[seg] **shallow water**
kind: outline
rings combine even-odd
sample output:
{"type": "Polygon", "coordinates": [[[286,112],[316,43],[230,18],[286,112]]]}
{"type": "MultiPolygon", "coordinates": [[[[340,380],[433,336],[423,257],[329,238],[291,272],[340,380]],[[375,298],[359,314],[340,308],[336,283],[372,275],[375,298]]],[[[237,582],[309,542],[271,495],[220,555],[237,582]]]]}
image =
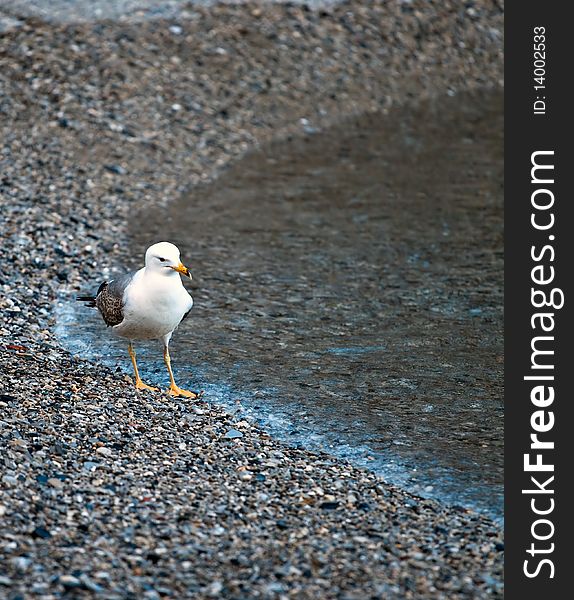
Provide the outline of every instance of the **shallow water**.
{"type": "MultiPolygon", "coordinates": [[[[495,92],[472,97],[458,96],[382,115],[367,116],[306,137],[278,142],[246,156],[211,185],[195,188],[160,215],[140,214],[132,230],[135,252],[142,254],[149,243],[162,237],[178,244],[195,277],[191,289],[196,303],[191,316],[174,336],[173,356],[180,383],[206,390],[207,400],[227,403],[291,443],[325,450],[376,470],[389,480],[423,495],[474,508],[501,519],[502,510],[503,424],[502,255],[502,96],[495,92]]],[[[59,309],[60,332],[71,349],[130,369],[123,342],[110,343],[94,313],[79,326],[87,311],[65,302],[59,309]]],[[[141,354],[142,370],[150,380],[167,382],[159,347],[152,345],[141,354]]]]}

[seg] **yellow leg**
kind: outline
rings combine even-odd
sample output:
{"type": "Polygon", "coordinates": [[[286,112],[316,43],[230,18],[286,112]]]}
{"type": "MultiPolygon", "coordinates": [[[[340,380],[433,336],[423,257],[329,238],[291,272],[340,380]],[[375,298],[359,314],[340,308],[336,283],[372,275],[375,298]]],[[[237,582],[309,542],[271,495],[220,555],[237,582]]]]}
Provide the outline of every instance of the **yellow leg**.
{"type": "Polygon", "coordinates": [[[136,381],[135,383],[136,389],[141,390],[146,390],[157,391],[157,388],[149,386],[142,381],[139,375],[139,371],[138,371],[135,352],[133,348],[131,341],[128,346],[128,351],[131,359],[135,374],[136,381]]]}
{"type": "Polygon", "coordinates": [[[168,393],[173,396],[182,396],[194,399],[199,396],[193,392],[179,388],[175,382],[174,376],[172,371],[170,358],[168,346],[166,345],[164,348],[164,360],[168,370],[171,384],[168,393]]]}

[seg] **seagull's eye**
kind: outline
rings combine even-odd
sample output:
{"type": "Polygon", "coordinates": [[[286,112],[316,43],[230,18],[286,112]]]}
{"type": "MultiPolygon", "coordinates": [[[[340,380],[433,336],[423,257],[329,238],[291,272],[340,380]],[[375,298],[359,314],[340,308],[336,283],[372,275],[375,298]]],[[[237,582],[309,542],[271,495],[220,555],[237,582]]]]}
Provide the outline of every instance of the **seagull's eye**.
{"type": "Polygon", "coordinates": [[[158,256],[158,260],[163,263],[167,261],[167,259],[163,258],[159,258],[158,256]]]}

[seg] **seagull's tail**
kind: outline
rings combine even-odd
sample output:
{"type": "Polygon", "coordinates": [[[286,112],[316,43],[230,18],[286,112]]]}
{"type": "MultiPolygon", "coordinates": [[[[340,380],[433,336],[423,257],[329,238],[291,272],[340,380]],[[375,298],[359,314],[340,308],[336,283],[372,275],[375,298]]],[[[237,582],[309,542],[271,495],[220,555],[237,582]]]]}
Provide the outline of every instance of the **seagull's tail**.
{"type": "Polygon", "coordinates": [[[86,303],[87,306],[92,307],[96,307],[96,298],[93,296],[78,296],[76,299],[77,301],[86,303]]]}

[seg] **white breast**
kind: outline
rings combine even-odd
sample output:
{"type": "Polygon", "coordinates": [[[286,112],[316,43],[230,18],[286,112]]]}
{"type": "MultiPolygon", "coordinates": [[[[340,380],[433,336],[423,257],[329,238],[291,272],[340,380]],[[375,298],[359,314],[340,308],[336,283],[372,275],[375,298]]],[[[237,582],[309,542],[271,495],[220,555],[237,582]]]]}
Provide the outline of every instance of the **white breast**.
{"type": "Polygon", "coordinates": [[[157,339],[173,331],[193,305],[193,299],[185,289],[178,274],[168,276],[157,274],[146,273],[142,268],[135,276],[132,282],[126,289],[124,295],[124,321],[113,328],[118,335],[132,339],[157,339]]]}

